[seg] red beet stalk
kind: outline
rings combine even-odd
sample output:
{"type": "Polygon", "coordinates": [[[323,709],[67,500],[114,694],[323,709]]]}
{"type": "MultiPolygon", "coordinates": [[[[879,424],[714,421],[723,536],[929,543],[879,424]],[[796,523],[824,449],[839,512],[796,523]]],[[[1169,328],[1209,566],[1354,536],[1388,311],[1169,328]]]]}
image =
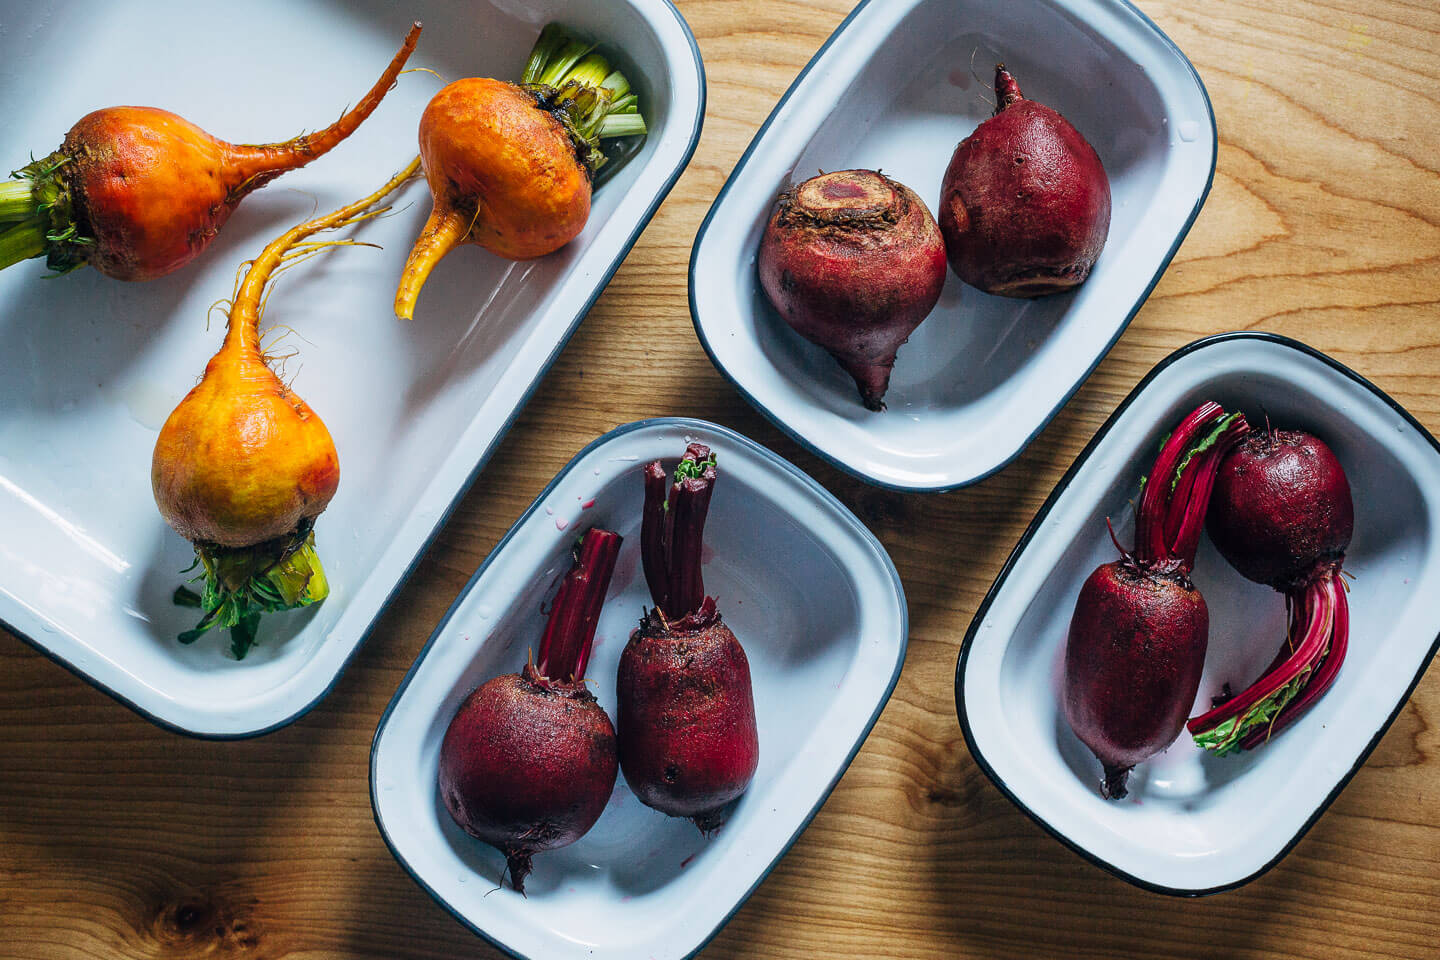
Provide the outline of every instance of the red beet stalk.
{"type": "Polygon", "coordinates": [[[1072,729],[1103,764],[1102,795],[1112,799],[1124,798],[1130,768],[1169,746],[1179,734],[1199,686],[1208,639],[1208,608],[1189,577],[1216,469],[1225,452],[1250,430],[1244,418],[1207,401],[1185,418],[1164,443],[1138,501],[1135,550],[1127,552],[1116,542],[1122,559],[1099,566],[1081,588],[1067,638],[1063,706],[1072,729]]]}
{"type": "Polygon", "coordinates": [[[563,847],[582,837],[602,814],[619,773],[615,728],[582,681],[598,620],[621,545],[620,535],[596,528],[587,531],[578,548],[574,564],[557,593],[541,643],[538,663],[527,663],[520,673],[495,677],[471,693],[452,720],[442,741],[439,775],[440,796],[453,819],[466,832],[503,852],[514,889],[522,893],[534,854],[563,847]]]}
{"type": "Polygon", "coordinates": [[[577,683],[583,680],[606,591],[614,570],[622,538],[617,534],[592,527],[582,539],[574,566],[561,583],[541,643],[536,668],[541,676],[555,680],[577,683]]]}
{"type": "Polygon", "coordinates": [[[1339,574],[1315,578],[1296,599],[1298,606],[1291,633],[1299,638],[1289,656],[1241,693],[1186,724],[1197,744],[1220,755],[1258,745],[1299,716],[1300,709],[1286,714],[1288,705],[1309,707],[1329,686],[1342,663],[1348,636],[1335,645],[1336,627],[1343,622],[1348,635],[1348,608],[1339,574]],[[1325,681],[1323,686],[1310,684],[1312,679],[1325,681]]]}
{"type": "Polygon", "coordinates": [[[750,782],[758,765],[758,737],[748,659],[733,632],[722,622],[715,600],[705,594],[701,561],[704,528],[716,476],[716,459],[705,445],[691,444],[671,477],[657,460],[643,467],[645,498],[642,519],[642,564],[656,609],[645,614],[622,654],[617,679],[619,757],[628,784],[643,803],[669,815],[689,818],[706,834],[718,829],[750,782]]]}
{"type": "Polygon", "coordinates": [[[1244,576],[1284,592],[1291,615],[1286,645],[1260,678],[1246,690],[1186,724],[1198,745],[1222,755],[1259,746],[1297,719],[1326,692],[1338,674],[1348,648],[1349,611],[1340,569],[1353,531],[1353,507],[1348,480],[1334,453],[1319,439],[1301,431],[1272,430],[1251,437],[1227,456],[1216,479],[1215,502],[1207,527],[1218,551],[1244,576]]]}

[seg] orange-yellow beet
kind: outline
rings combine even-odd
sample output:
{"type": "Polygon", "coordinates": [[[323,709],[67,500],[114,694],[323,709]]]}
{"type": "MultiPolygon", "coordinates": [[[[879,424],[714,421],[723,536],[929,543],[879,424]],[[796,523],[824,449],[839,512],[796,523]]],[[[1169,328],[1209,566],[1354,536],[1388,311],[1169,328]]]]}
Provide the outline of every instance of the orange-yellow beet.
{"type": "Polygon", "coordinates": [[[422,115],[419,131],[420,157],[434,200],[433,210],[411,253],[396,296],[396,315],[410,319],[421,288],[435,264],[457,245],[472,242],[510,260],[524,260],[543,256],[562,247],[583,229],[590,212],[591,180],[569,133],[561,122],[538,105],[534,95],[513,84],[486,78],[466,78],[447,85],[433,97],[422,115]]]}
{"type": "Polygon", "coordinates": [[[339,481],[339,462],[329,431],[311,408],[282,382],[264,361],[252,323],[233,327],[221,350],[208,363],[204,377],[168,418],[158,438],[152,463],[152,483],[157,504],[164,519],[186,539],[232,547],[250,546],[292,533],[303,519],[317,517],[332,499],[339,481]]]}
{"type": "Polygon", "coordinates": [[[298,168],[329,151],[356,130],[385,97],[416,45],[421,24],[415,23],[384,73],[357,105],[328,127],[284,142],[259,145],[233,144],[213,137],[198,126],[169,111],[152,107],[118,106],[95,111],[80,119],[68,132],[60,149],[46,161],[63,193],[83,246],[74,247],[72,253],[108,276],[127,281],[159,278],[187,264],[207,247],[245,196],[287,171],[298,168]]]}
{"type": "Polygon", "coordinates": [[[317,516],[327,507],[339,483],[339,463],[332,437],[319,416],[270,369],[260,343],[259,322],[267,282],[284,262],[317,249],[313,244],[296,249],[302,240],[317,231],[350,223],[379,211],[365,212],[415,173],[418,159],[373,195],[339,210],[294,227],[271,244],[251,264],[232,302],[225,341],[209,362],[201,380],[171,413],[157,439],[152,462],[152,485],[158,508],[167,522],[190,541],[230,547],[251,546],[295,533],[302,523],[317,516]]]}

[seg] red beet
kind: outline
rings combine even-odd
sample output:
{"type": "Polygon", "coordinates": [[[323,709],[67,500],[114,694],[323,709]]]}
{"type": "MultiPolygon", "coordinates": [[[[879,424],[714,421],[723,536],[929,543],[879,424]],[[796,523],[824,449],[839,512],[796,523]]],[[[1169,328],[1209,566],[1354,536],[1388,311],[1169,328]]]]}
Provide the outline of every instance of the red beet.
{"type": "Polygon", "coordinates": [[[615,533],[592,528],[585,534],[574,565],[557,594],[541,644],[538,663],[528,663],[519,674],[495,677],[471,693],[450,723],[441,745],[439,787],[447,811],[466,832],[503,852],[514,888],[523,893],[533,854],[566,846],[583,836],[601,815],[613,790],[618,770],[616,735],[609,719],[582,680],[599,616],[622,539],[615,533]]]}
{"type": "Polygon", "coordinates": [[[1252,434],[1223,460],[1216,482],[1206,528],[1219,553],[1245,578],[1282,590],[1303,586],[1311,580],[1317,565],[1339,564],[1354,532],[1353,504],[1347,476],[1331,449],[1312,434],[1289,430],[1275,430],[1252,434]]]}
{"type": "Polygon", "coordinates": [[[1023,97],[1013,76],[1001,64],[996,67],[995,91],[997,98],[996,112],[956,147],[942,182],[939,221],[951,267],[962,280],[988,293],[1025,299],[1064,291],[1084,282],[1104,246],[1110,222],[1111,198],[1108,178],[1098,155],[1082,135],[1054,109],[1023,97]]]}
{"type": "Polygon", "coordinates": [[[940,231],[925,204],[911,189],[872,170],[848,170],[819,175],[780,195],[763,236],[758,259],[760,282],[773,307],[797,333],[827,350],[854,379],[866,408],[881,411],[898,349],[933,309],[945,282],[945,247],[940,231]]]}
{"type": "Polygon", "coordinates": [[[1269,429],[1253,436],[1230,452],[1219,467],[1207,529],[1219,552],[1241,575],[1285,593],[1291,627],[1275,659],[1258,680],[1243,692],[1187,724],[1198,745],[1222,754],[1261,745],[1307,710],[1334,681],[1348,648],[1349,614],[1340,570],[1354,529],[1354,510],[1349,483],[1342,466],[1326,444],[1306,432],[1269,429]]]}
{"type": "Polygon", "coordinates": [[[643,803],[669,815],[690,818],[705,834],[720,828],[733,804],[747,788],[758,765],[758,737],[748,660],[738,640],[720,618],[714,598],[705,595],[700,558],[704,523],[716,475],[715,459],[706,446],[691,443],[671,482],[658,460],[644,467],[645,503],[642,530],[642,561],[655,608],[646,614],[621,655],[617,684],[620,765],[632,790],[643,803]]]}
{"type": "Polygon", "coordinates": [[[1249,429],[1240,414],[1228,415],[1216,404],[1206,403],[1194,410],[1167,439],[1144,486],[1137,512],[1137,538],[1134,552],[1121,551],[1121,560],[1099,566],[1082,586],[1071,621],[1066,648],[1063,706],[1071,727],[1103,764],[1102,794],[1111,799],[1124,798],[1130,768],[1166,748],[1179,735],[1201,679],[1208,640],[1208,611],[1203,598],[1189,578],[1215,471],[1224,452],[1249,429]]]}

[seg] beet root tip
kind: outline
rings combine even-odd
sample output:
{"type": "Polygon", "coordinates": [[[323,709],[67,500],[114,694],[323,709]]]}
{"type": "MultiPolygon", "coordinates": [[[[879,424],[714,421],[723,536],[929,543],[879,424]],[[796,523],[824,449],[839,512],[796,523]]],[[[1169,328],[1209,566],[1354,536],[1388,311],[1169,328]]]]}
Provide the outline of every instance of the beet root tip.
{"type": "Polygon", "coordinates": [[[888,408],[883,398],[887,392],[893,368],[894,357],[887,363],[855,363],[842,361],[844,367],[854,380],[864,406],[869,410],[880,413],[888,408]]]}
{"type": "Polygon", "coordinates": [[[699,813],[689,818],[707,839],[712,838],[728,820],[738,801],[738,799],[709,810],[699,813]]]}
{"type": "MultiPolygon", "coordinates": [[[[506,870],[510,877],[512,886],[515,891],[525,896],[524,884],[532,869],[532,857],[529,853],[517,850],[506,853],[506,870]]],[[[503,885],[504,876],[502,872],[501,880],[503,885]]]]}
{"type": "Polygon", "coordinates": [[[1104,768],[1104,774],[1101,784],[1101,793],[1104,798],[1110,800],[1122,800],[1128,796],[1128,775],[1133,768],[1129,766],[1117,767],[1106,764],[1104,768]]]}

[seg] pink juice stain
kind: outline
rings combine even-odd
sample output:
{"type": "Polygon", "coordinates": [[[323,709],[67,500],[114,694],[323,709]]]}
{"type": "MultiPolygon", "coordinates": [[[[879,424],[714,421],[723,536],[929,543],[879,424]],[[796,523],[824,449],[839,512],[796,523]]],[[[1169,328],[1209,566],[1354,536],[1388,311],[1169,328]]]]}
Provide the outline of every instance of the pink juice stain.
{"type": "Polygon", "coordinates": [[[694,859],[695,855],[693,854],[683,859],[680,863],[680,868],[685,869],[694,859]]]}
{"type": "Polygon", "coordinates": [[[594,498],[582,502],[581,506],[582,510],[586,510],[590,509],[594,507],[596,503],[594,498]]]}
{"type": "Polygon", "coordinates": [[[563,532],[569,525],[569,521],[563,518],[556,518],[555,523],[556,529],[563,532]]]}

